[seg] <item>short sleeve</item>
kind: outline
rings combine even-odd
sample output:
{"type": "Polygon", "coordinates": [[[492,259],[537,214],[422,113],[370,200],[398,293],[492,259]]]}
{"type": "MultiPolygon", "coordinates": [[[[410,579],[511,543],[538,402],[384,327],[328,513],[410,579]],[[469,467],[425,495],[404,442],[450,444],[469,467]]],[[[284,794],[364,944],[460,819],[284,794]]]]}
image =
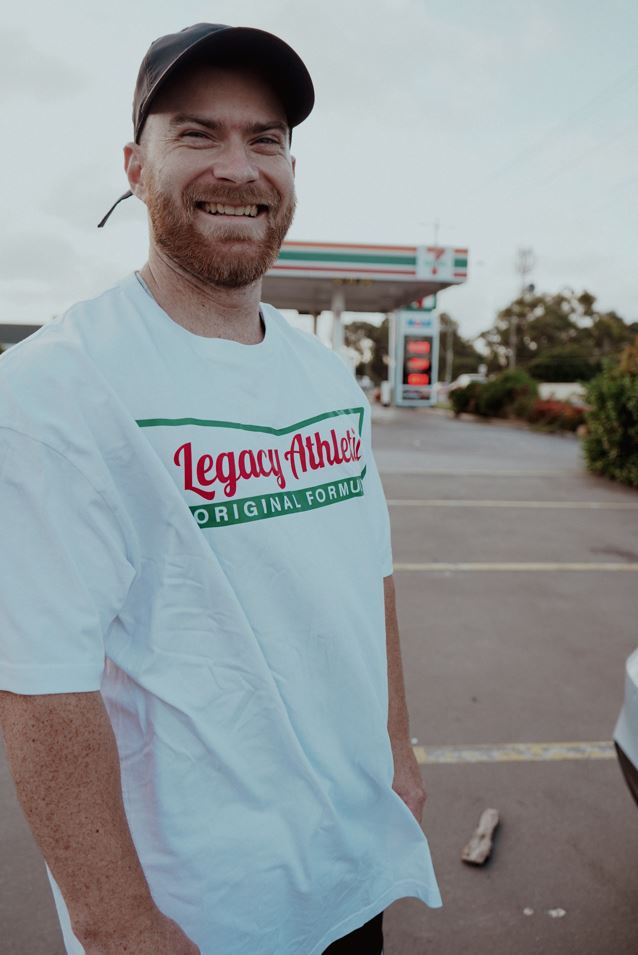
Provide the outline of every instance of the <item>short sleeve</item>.
{"type": "Polygon", "coordinates": [[[0,579],[3,583],[0,604],[0,689],[23,694],[40,694],[99,690],[104,663],[104,636],[123,605],[135,572],[126,557],[124,539],[113,512],[85,476],[60,453],[31,438],[7,428],[0,428],[0,579]]]}
{"type": "Polygon", "coordinates": [[[364,427],[364,437],[367,450],[366,475],[365,479],[366,493],[370,496],[371,516],[373,524],[373,534],[381,567],[381,573],[384,578],[393,574],[393,563],[390,520],[387,502],[373,453],[371,437],[371,409],[366,399],[364,427]]]}

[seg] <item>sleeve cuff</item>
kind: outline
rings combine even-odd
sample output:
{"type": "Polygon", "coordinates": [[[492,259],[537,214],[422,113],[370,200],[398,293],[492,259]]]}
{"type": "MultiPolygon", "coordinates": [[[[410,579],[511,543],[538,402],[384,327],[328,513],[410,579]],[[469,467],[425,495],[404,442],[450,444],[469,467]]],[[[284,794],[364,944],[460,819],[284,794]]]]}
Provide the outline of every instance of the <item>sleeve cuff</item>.
{"type": "Polygon", "coordinates": [[[51,665],[25,666],[0,663],[0,690],[23,695],[34,695],[100,691],[104,666],[103,662],[99,664],[71,665],[51,665]]]}

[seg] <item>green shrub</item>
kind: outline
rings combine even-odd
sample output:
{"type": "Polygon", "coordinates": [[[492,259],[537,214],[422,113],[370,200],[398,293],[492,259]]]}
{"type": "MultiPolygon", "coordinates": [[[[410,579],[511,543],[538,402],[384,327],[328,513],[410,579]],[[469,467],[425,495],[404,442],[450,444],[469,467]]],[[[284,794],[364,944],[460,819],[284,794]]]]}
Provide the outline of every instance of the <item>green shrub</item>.
{"type": "Polygon", "coordinates": [[[587,399],[590,409],[586,416],[587,434],[584,440],[584,452],[588,470],[638,488],[638,374],[625,373],[619,368],[608,365],[602,373],[591,381],[587,388],[587,399]]]}
{"type": "Polygon", "coordinates": [[[503,372],[485,383],[473,382],[464,389],[456,389],[450,393],[449,400],[456,415],[466,412],[489,417],[509,417],[526,418],[531,410],[538,395],[537,382],[522,370],[515,369],[503,372]]]}
{"type": "Polygon", "coordinates": [[[501,373],[480,387],[476,402],[476,410],[481,415],[492,417],[512,417],[523,418],[527,417],[538,395],[538,387],[536,381],[525,372],[518,369],[512,369],[501,373]]]}
{"type": "Polygon", "coordinates": [[[472,382],[464,388],[457,388],[449,393],[449,400],[455,415],[459,415],[465,412],[472,413],[476,413],[476,404],[478,395],[483,385],[479,382],[472,382]]]}

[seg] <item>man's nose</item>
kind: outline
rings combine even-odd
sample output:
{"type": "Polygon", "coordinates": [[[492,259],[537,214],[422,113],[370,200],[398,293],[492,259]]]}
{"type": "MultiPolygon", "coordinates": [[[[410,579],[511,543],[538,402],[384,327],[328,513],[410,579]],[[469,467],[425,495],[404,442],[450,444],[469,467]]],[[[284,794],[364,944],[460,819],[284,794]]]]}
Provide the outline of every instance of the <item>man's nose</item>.
{"type": "Polygon", "coordinates": [[[227,142],[217,154],[213,163],[213,171],[216,178],[238,183],[245,183],[255,181],[258,177],[258,171],[253,159],[245,145],[238,142],[227,142]]]}

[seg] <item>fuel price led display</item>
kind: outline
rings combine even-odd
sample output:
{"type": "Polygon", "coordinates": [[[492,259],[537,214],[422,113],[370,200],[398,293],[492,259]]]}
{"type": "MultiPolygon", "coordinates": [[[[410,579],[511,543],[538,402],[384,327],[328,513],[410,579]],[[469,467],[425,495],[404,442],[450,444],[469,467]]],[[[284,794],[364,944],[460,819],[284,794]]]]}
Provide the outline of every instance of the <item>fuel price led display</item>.
{"type": "Polygon", "coordinates": [[[405,337],[404,348],[403,379],[403,385],[422,387],[431,385],[431,357],[432,343],[430,338],[409,335],[405,337]]]}
{"type": "Polygon", "coordinates": [[[425,302],[418,302],[396,312],[391,326],[394,342],[393,348],[394,356],[392,371],[392,382],[394,401],[400,407],[430,406],[436,403],[438,397],[439,327],[439,320],[434,311],[436,304],[435,298],[430,307],[425,307],[425,302]]]}
{"type": "Polygon", "coordinates": [[[421,338],[417,339],[413,337],[406,337],[406,355],[417,355],[430,354],[431,350],[431,344],[430,340],[421,338]]]}

